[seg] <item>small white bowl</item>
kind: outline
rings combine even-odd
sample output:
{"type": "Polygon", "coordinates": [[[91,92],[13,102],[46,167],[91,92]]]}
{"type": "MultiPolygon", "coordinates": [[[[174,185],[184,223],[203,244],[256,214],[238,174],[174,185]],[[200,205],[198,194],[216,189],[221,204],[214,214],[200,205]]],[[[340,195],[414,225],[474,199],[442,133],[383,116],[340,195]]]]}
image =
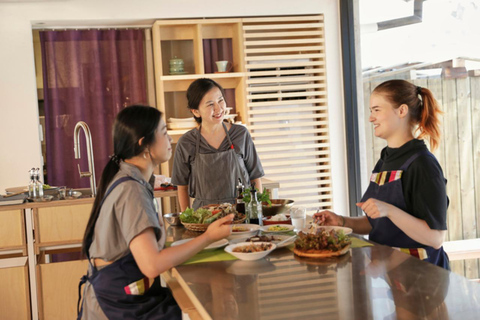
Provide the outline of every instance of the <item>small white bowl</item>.
{"type": "Polygon", "coordinates": [[[232,231],[233,229],[234,228],[245,228],[246,230],[247,231],[233,232],[233,230],[231,234],[227,239],[229,240],[238,239],[240,238],[253,236],[257,234],[260,228],[260,226],[255,224],[236,224],[232,225],[232,231]]]}
{"type": "Polygon", "coordinates": [[[249,242],[242,242],[240,243],[228,245],[224,250],[228,253],[236,257],[241,260],[249,261],[258,260],[263,258],[266,256],[276,248],[276,245],[272,243],[268,242],[256,242],[253,244],[258,245],[265,244],[270,246],[270,249],[264,251],[248,253],[234,252],[233,253],[233,249],[237,247],[250,245],[253,243],[249,242]]]}

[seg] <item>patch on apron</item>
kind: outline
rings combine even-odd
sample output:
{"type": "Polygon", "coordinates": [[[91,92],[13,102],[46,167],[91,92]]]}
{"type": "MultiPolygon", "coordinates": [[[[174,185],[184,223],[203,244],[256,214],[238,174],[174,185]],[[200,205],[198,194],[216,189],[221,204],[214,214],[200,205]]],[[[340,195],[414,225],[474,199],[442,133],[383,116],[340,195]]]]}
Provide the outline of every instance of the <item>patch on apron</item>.
{"type": "Polygon", "coordinates": [[[387,183],[400,179],[402,175],[403,171],[401,170],[398,170],[394,171],[384,171],[372,174],[371,177],[370,181],[375,183],[381,186],[387,183]]]}
{"type": "Polygon", "coordinates": [[[428,259],[428,255],[425,249],[423,248],[393,248],[395,249],[415,257],[421,260],[425,260],[428,259]]]}
{"type": "Polygon", "coordinates": [[[142,279],[132,283],[127,286],[123,287],[127,295],[142,295],[150,288],[154,281],[154,279],[150,279],[146,277],[142,279]]]}

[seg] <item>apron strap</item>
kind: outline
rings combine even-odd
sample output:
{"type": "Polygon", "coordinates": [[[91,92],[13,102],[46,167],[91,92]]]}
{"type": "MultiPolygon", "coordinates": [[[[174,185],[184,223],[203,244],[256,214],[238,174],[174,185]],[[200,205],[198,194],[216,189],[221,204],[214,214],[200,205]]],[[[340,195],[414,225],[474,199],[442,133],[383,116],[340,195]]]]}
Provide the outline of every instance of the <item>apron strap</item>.
{"type": "Polygon", "coordinates": [[[81,289],[83,285],[84,284],[85,284],[88,279],[88,275],[83,275],[80,280],[78,287],[78,295],[77,308],[77,312],[78,318],[76,319],[81,319],[83,311],[83,304],[81,304],[82,297],[81,294],[81,289]]]}
{"type": "Polygon", "coordinates": [[[412,162],[418,158],[419,156],[426,155],[431,155],[431,153],[427,150],[423,150],[421,151],[420,151],[411,156],[401,167],[399,170],[406,171],[409,166],[410,166],[412,162]]]}

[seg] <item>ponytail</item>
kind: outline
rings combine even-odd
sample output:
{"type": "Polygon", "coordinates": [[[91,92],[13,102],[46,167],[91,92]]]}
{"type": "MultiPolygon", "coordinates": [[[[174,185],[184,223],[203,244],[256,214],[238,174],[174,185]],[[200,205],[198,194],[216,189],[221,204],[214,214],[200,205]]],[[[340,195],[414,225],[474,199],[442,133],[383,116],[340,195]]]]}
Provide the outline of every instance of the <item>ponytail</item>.
{"type": "Polygon", "coordinates": [[[416,86],[408,81],[402,80],[390,80],[380,84],[374,89],[373,93],[382,93],[393,105],[395,109],[404,104],[408,105],[412,127],[418,125],[416,132],[419,132],[418,138],[422,139],[429,138],[431,149],[434,150],[438,147],[440,140],[440,123],[439,116],[443,113],[440,108],[432,93],[429,89],[416,86]]]}
{"type": "Polygon", "coordinates": [[[114,177],[119,171],[119,161],[114,154],[107,163],[102,173],[101,179],[97,190],[97,194],[91,211],[90,217],[87,224],[82,243],[82,253],[86,256],[88,256],[88,250],[93,239],[94,229],[99,216],[100,210],[101,209],[100,204],[107,190],[106,190],[108,186],[112,181],[114,177]]]}
{"type": "Polygon", "coordinates": [[[429,137],[430,145],[432,150],[434,150],[438,147],[440,140],[441,133],[440,130],[440,124],[439,115],[443,114],[437,102],[432,93],[429,89],[425,88],[420,88],[420,95],[422,99],[422,106],[418,123],[417,131],[419,132],[418,138],[423,138],[427,136],[429,137]]]}

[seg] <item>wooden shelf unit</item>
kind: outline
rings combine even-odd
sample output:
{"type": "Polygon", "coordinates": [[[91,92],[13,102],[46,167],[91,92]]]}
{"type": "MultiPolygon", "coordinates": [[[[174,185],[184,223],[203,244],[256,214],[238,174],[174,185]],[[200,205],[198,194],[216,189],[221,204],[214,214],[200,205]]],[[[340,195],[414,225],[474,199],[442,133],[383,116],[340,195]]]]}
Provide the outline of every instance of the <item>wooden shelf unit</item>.
{"type": "MultiPolygon", "coordinates": [[[[157,108],[164,113],[165,121],[169,118],[187,118],[192,116],[187,107],[186,90],[194,80],[205,77],[214,79],[227,89],[233,89],[235,94],[235,112],[251,133],[267,176],[281,183],[280,198],[295,199],[296,204],[307,207],[310,213],[318,208],[332,209],[332,197],[328,117],[328,108],[326,74],[326,58],[323,15],[299,16],[220,19],[201,19],[156,21],[153,26],[153,41],[157,104],[157,108]],[[214,54],[231,56],[233,69],[227,73],[207,73],[212,71],[211,61],[203,58],[214,54]],[[186,75],[169,75],[169,60],[175,57],[184,59],[186,75]],[[302,186],[298,181],[292,182],[300,172],[306,177],[302,186]],[[229,39],[216,42],[211,39],[229,39]]],[[[188,130],[169,130],[174,144],[188,130]]],[[[171,176],[172,160],[161,165],[162,174],[171,176]]],[[[170,211],[167,205],[164,209],[170,211]]]]}

